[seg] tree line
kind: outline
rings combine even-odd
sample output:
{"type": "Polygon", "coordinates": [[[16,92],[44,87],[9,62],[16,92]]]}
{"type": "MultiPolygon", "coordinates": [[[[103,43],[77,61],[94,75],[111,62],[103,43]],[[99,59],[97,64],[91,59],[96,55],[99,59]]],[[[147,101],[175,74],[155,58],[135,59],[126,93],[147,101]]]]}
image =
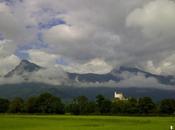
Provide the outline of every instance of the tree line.
{"type": "Polygon", "coordinates": [[[63,114],[68,113],[76,115],[88,115],[92,114],[97,115],[144,115],[149,115],[155,114],[160,115],[164,114],[169,115],[175,114],[175,99],[164,99],[159,102],[155,102],[149,97],[142,97],[137,99],[135,98],[130,98],[127,100],[120,100],[116,99],[110,100],[105,97],[106,96],[101,95],[97,95],[95,100],[91,101],[87,97],[83,96],[79,96],[74,98],[73,100],[68,103],[63,103],[63,102],[60,98],[53,95],[49,93],[44,93],[40,95],[35,97],[30,97],[26,100],[21,99],[23,98],[17,97],[11,100],[0,98],[0,113],[19,113],[40,114],[63,114]]]}

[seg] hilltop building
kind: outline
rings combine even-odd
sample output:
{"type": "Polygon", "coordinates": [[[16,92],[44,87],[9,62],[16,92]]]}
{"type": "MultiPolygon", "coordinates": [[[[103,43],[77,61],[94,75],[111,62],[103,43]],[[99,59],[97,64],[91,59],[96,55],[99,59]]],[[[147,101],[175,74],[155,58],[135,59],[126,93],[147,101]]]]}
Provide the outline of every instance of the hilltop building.
{"type": "Polygon", "coordinates": [[[114,99],[123,100],[127,100],[127,99],[124,95],[123,93],[117,93],[115,90],[114,95],[114,99]]]}

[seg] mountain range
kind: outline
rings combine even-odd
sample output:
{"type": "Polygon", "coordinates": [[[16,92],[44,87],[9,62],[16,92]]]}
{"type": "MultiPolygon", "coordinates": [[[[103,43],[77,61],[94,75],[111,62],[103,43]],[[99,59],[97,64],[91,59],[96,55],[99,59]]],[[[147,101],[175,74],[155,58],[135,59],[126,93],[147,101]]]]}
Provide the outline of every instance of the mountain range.
{"type": "MultiPolygon", "coordinates": [[[[110,73],[102,74],[89,73],[83,74],[66,72],[67,75],[69,79],[73,81],[86,82],[97,83],[95,82],[103,83],[111,81],[119,82],[125,79],[120,75],[124,72],[131,73],[129,74],[136,75],[141,74],[145,76],[145,78],[153,78],[157,80],[160,84],[169,85],[175,85],[175,76],[171,75],[163,76],[165,75],[159,75],[153,74],[149,72],[147,72],[137,68],[124,66],[122,66],[116,69],[115,67],[112,71],[108,72],[110,73]]],[[[13,77],[14,75],[23,76],[24,78],[28,78],[27,76],[33,72],[35,72],[39,70],[44,69],[44,67],[42,67],[36,64],[30,62],[26,60],[22,60],[14,69],[7,73],[4,77],[8,78],[9,77],[13,77]]]]}
{"type": "Polygon", "coordinates": [[[144,78],[155,78],[160,84],[169,85],[175,85],[175,76],[171,75],[166,76],[162,75],[158,75],[154,74],[141,70],[137,68],[121,66],[119,69],[114,69],[110,72],[105,74],[95,74],[91,73],[87,74],[68,73],[69,78],[73,80],[78,80],[84,82],[103,82],[114,81],[119,82],[123,80],[124,80],[121,75],[123,72],[127,72],[134,75],[142,74],[146,77],[144,78]]]}
{"type": "MultiPolygon", "coordinates": [[[[68,86],[64,84],[60,85],[54,85],[37,82],[29,83],[31,82],[25,82],[27,83],[6,84],[0,85],[0,97],[8,97],[21,96],[25,97],[37,94],[42,92],[47,91],[51,92],[58,96],[68,99],[74,96],[83,95],[85,95],[91,98],[100,93],[101,93],[111,98],[113,96],[113,92],[116,88],[108,87],[98,87],[84,88],[72,86],[68,86]],[[88,94],[85,92],[89,92],[88,94]]],[[[163,76],[165,75],[157,75],[134,67],[130,67],[122,66],[118,68],[114,68],[111,72],[104,74],[96,74],[92,73],[82,74],[66,72],[68,79],[67,83],[68,81],[74,82],[93,83],[105,83],[111,81],[117,82],[117,83],[123,80],[122,73],[126,72],[131,74],[134,75],[142,74],[146,78],[153,78],[157,80],[160,84],[165,85],[175,85],[175,76],[171,75],[163,76]]],[[[166,97],[171,97],[175,98],[174,94],[175,90],[161,90],[153,88],[137,88],[133,86],[130,87],[132,88],[118,88],[116,89],[119,90],[127,92],[127,96],[135,96],[137,97],[145,95],[157,98],[166,97]],[[162,95],[164,96],[158,94],[160,93],[164,94],[162,95]]],[[[15,76],[15,75],[20,76],[25,80],[27,81],[30,77],[31,74],[45,68],[38,65],[34,63],[32,63],[26,60],[22,60],[16,67],[5,75],[4,78],[9,78],[15,76]]]]}

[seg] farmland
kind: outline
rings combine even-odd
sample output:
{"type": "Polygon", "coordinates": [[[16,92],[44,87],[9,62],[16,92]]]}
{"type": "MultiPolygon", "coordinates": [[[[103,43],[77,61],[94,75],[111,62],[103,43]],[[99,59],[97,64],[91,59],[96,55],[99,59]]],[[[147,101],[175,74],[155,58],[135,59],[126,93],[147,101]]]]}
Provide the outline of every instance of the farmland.
{"type": "Polygon", "coordinates": [[[61,115],[0,115],[0,130],[169,130],[169,126],[171,125],[175,125],[175,117],[130,117],[110,116],[81,116],[61,115]]]}

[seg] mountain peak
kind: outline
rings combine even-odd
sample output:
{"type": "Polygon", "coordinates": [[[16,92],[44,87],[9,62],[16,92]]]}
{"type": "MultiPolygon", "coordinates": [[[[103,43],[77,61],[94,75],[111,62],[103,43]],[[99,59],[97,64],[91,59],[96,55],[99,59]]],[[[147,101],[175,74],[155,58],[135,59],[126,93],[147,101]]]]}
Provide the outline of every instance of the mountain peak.
{"type": "Polygon", "coordinates": [[[22,59],[24,60],[20,60],[22,61],[11,71],[4,76],[7,77],[11,77],[15,75],[24,75],[22,74],[27,73],[37,71],[43,67],[41,67],[35,64],[28,61],[29,60],[22,59]]]}
{"type": "Polygon", "coordinates": [[[23,60],[22,58],[21,63],[30,63],[28,60],[24,59],[23,60]]]}
{"type": "Polygon", "coordinates": [[[34,64],[25,59],[24,59],[22,60],[21,61],[18,66],[27,66],[31,64],[34,64]]]}
{"type": "Polygon", "coordinates": [[[29,72],[35,71],[37,68],[37,70],[41,68],[43,68],[27,60],[23,59],[24,60],[21,60],[20,64],[15,68],[18,68],[23,69],[29,72]]]}
{"type": "Polygon", "coordinates": [[[144,71],[139,69],[139,68],[134,67],[122,66],[121,66],[119,70],[122,71],[126,71],[138,73],[136,72],[144,72],[144,71]]]}
{"type": "Polygon", "coordinates": [[[138,68],[134,67],[125,66],[121,66],[118,68],[114,68],[111,72],[111,73],[116,74],[116,73],[119,74],[125,72],[138,73],[138,72],[145,73],[146,73],[146,72],[138,68]]]}

